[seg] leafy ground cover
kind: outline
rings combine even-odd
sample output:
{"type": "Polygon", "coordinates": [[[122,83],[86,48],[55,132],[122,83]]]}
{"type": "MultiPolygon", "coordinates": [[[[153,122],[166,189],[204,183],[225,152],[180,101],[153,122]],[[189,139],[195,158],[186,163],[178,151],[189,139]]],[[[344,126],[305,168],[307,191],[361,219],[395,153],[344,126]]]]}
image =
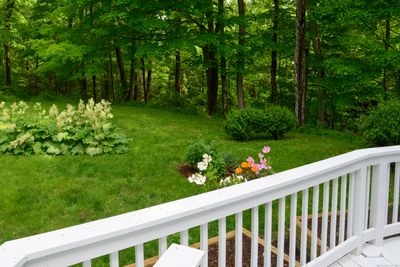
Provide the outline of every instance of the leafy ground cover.
{"type": "MultiPolygon", "coordinates": [[[[113,106],[114,122],[126,136],[132,140],[129,145],[129,151],[122,155],[114,154],[91,157],[86,155],[72,156],[51,156],[47,155],[19,156],[0,155],[0,244],[6,241],[131,211],[200,193],[199,187],[188,183],[187,179],[181,176],[176,167],[184,161],[186,148],[194,140],[199,137],[216,141],[219,150],[229,152],[239,162],[249,155],[257,152],[261,146],[267,145],[271,147],[271,164],[276,172],[299,166],[355,149],[361,145],[353,135],[328,131],[296,131],[288,133],[283,140],[255,140],[243,142],[234,141],[224,133],[222,119],[178,114],[157,109],[123,105],[113,106]]],[[[124,256],[126,263],[131,262],[133,258],[132,254],[124,256]]],[[[147,250],[150,255],[157,250],[153,247],[147,250]]],[[[216,228],[210,227],[211,232],[216,228]]]]}

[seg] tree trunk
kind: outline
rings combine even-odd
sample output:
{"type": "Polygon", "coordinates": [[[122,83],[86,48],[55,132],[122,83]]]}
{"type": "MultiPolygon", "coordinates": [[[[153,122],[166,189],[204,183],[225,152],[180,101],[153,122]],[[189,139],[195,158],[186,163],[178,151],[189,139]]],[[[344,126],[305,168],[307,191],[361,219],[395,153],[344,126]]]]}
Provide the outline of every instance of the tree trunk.
{"type": "Polygon", "coordinates": [[[151,87],[152,75],[151,63],[149,60],[149,65],[147,75],[147,80],[146,89],[145,93],[144,98],[145,103],[147,104],[149,97],[151,87]]]}
{"type": "Polygon", "coordinates": [[[137,83],[137,73],[135,70],[136,62],[135,58],[132,58],[131,60],[130,73],[130,88],[129,99],[130,101],[135,100],[137,100],[137,97],[138,95],[136,81],[137,83]]]}
{"type": "Polygon", "coordinates": [[[298,126],[302,126],[304,124],[305,114],[305,102],[306,80],[306,73],[307,75],[306,66],[306,33],[305,29],[306,21],[306,0],[297,0],[296,15],[296,37],[295,60],[295,110],[297,121],[298,126]]]}
{"type": "MultiPolygon", "coordinates": [[[[11,71],[11,55],[10,57],[11,49],[8,41],[6,41],[4,45],[5,63],[5,81],[7,86],[9,86],[12,84],[11,71]]],[[[11,19],[13,12],[14,4],[14,0],[7,0],[6,11],[6,15],[4,23],[5,23],[5,30],[8,32],[12,31],[11,30],[11,19]]]]}
{"type": "Polygon", "coordinates": [[[238,68],[236,77],[237,85],[238,106],[240,110],[241,109],[245,107],[244,92],[244,75],[243,75],[245,67],[244,51],[245,37],[245,5],[244,0],[238,0],[238,10],[240,19],[239,28],[239,36],[238,45],[239,43],[238,61],[237,68],[238,68]]]}
{"type": "Polygon", "coordinates": [[[110,82],[111,90],[113,101],[115,101],[115,97],[114,82],[113,65],[112,57],[112,53],[110,51],[109,57],[110,73],[109,72],[110,78],[110,82]]]}
{"type": "MultiPolygon", "coordinates": [[[[220,67],[221,69],[221,81],[222,101],[223,113],[224,117],[226,117],[228,112],[228,86],[227,77],[226,60],[223,50],[221,53],[220,67]]],[[[225,43],[223,39],[224,37],[224,11],[224,0],[218,0],[218,13],[219,17],[218,18],[217,29],[216,31],[222,35],[222,37],[220,43],[221,47],[225,47],[225,43]]]]}
{"type": "Polygon", "coordinates": [[[181,59],[180,52],[178,51],[176,51],[175,60],[175,90],[177,94],[180,94],[181,88],[181,59]]]}
{"type": "MultiPolygon", "coordinates": [[[[386,53],[389,49],[390,38],[391,24],[391,19],[389,16],[386,20],[385,40],[385,45],[384,47],[386,53]]],[[[384,69],[383,88],[384,86],[385,99],[387,99],[389,87],[388,74],[389,71],[388,70],[387,62],[384,63],[386,63],[384,69]]],[[[386,62],[386,59],[385,60],[386,62]]]]}
{"type": "Polygon", "coordinates": [[[318,80],[319,81],[317,86],[318,88],[318,120],[320,125],[326,125],[328,121],[327,93],[323,85],[323,80],[325,77],[325,72],[323,68],[323,56],[321,46],[321,41],[319,37],[318,29],[318,25],[314,21],[310,27],[313,35],[312,40],[312,44],[314,52],[315,58],[315,66],[314,68],[317,74],[318,80]]]}
{"type": "Polygon", "coordinates": [[[204,58],[207,68],[206,72],[207,80],[207,95],[208,113],[210,116],[214,115],[217,111],[217,106],[218,84],[218,63],[216,59],[216,53],[215,48],[210,45],[203,47],[203,52],[204,58]]]}
{"type": "Polygon", "coordinates": [[[82,74],[82,79],[80,80],[81,86],[81,96],[84,101],[87,101],[88,97],[87,99],[87,81],[85,77],[85,73],[82,74]]]}
{"type": "Polygon", "coordinates": [[[110,83],[108,78],[106,74],[104,77],[103,84],[103,98],[108,101],[110,97],[110,83]]]}
{"type": "MultiPolygon", "coordinates": [[[[139,59],[141,60],[141,64],[142,76],[142,84],[143,88],[144,98],[146,98],[146,92],[147,88],[146,83],[146,74],[144,58],[139,59]]],[[[146,102],[146,99],[145,100],[146,102]]]]}
{"type": "Polygon", "coordinates": [[[277,71],[277,49],[276,51],[277,44],[279,25],[279,0],[274,0],[274,10],[273,31],[272,39],[274,47],[271,54],[271,103],[275,105],[277,104],[277,83],[276,79],[277,71]]]}
{"type": "Polygon", "coordinates": [[[123,89],[123,94],[125,97],[128,93],[128,89],[126,77],[123,60],[122,61],[121,51],[119,47],[115,47],[116,56],[117,60],[117,64],[119,69],[121,81],[123,89]]]}
{"type": "Polygon", "coordinates": [[[92,85],[93,93],[92,97],[95,102],[97,101],[97,95],[96,80],[96,75],[93,75],[92,78],[92,85]]]}

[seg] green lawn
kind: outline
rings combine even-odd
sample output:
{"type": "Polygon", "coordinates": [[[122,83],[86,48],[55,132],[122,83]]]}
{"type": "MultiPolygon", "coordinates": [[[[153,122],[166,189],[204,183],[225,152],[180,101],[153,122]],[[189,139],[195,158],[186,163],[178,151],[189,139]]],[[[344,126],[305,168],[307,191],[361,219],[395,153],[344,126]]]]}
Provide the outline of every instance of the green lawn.
{"type": "Polygon", "coordinates": [[[249,155],[255,156],[263,145],[270,145],[272,164],[275,172],[281,171],[346,152],[357,148],[354,136],[330,131],[319,131],[312,133],[291,132],[282,140],[257,140],[246,142],[237,142],[232,140],[223,132],[222,119],[178,114],[156,109],[134,106],[114,106],[115,122],[126,135],[131,138],[130,151],[123,155],[85,156],[0,156],[0,244],[6,241],[131,211],[189,196],[200,192],[195,186],[187,182],[177,171],[177,166],[184,161],[186,146],[199,137],[215,141],[220,151],[228,151],[237,160],[243,160],[249,155]]]}

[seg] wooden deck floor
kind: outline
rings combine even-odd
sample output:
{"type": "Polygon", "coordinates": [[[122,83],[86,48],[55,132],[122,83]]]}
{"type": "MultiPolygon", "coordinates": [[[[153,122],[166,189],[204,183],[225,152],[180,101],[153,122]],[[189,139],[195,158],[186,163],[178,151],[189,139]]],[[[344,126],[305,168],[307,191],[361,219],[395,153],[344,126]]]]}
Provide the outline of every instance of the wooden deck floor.
{"type": "Polygon", "coordinates": [[[367,244],[364,247],[361,255],[357,256],[350,254],[347,255],[334,264],[329,266],[332,267],[378,267],[400,267],[400,237],[384,240],[384,244],[381,248],[373,245],[367,244]]]}

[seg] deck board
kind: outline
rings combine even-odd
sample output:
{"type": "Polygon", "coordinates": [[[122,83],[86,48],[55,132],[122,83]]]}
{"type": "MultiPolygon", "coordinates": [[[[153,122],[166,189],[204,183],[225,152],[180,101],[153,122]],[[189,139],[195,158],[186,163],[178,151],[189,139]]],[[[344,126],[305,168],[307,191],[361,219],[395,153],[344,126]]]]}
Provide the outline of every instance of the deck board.
{"type": "Polygon", "coordinates": [[[360,267],[358,266],[367,267],[383,267],[381,266],[390,267],[400,267],[400,236],[395,238],[385,240],[383,246],[379,247],[369,244],[365,244],[363,252],[360,256],[356,256],[352,254],[349,254],[343,257],[329,267],[360,267]]]}

